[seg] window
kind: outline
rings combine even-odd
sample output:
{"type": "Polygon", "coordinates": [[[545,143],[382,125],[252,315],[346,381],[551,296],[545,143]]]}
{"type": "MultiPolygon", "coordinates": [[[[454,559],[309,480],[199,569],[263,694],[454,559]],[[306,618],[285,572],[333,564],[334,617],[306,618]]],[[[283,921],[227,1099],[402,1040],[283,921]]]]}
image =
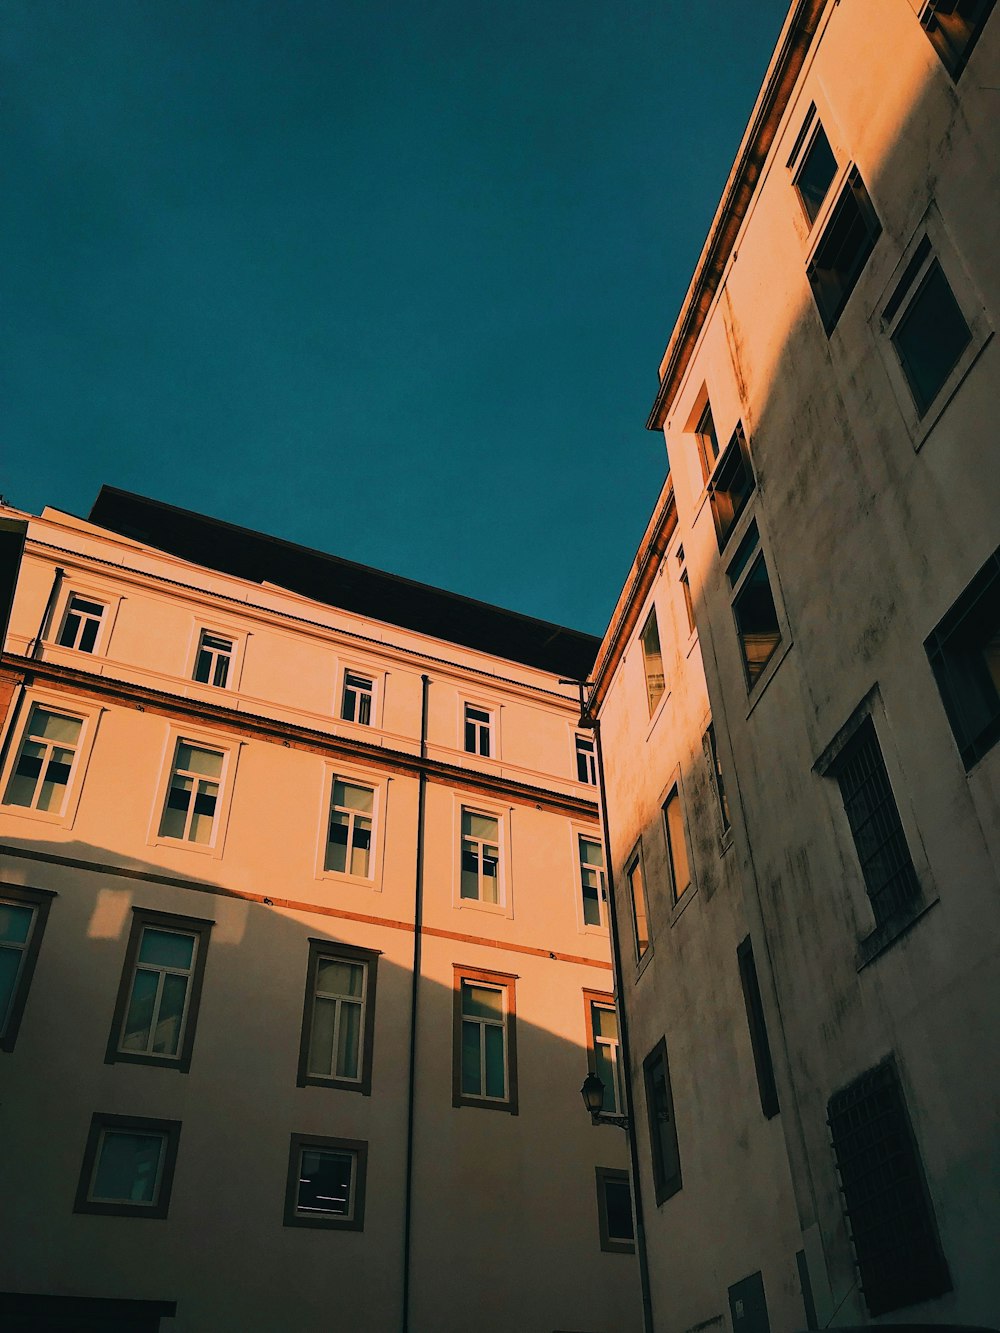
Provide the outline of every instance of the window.
{"type": "Polygon", "coordinates": [[[994,6],[994,0],[927,0],[919,18],[931,42],[952,78],[957,80],[965,66],[973,48],[994,6]]]}
{"type": "Polygon", "coordinates": [[[58,638],[58,645],[86,653],[94,653],[106,606],[104,604],[76,594],[71,594],[58,638]]]}
{"type": "Polygon", "coordinates": [[[955,604],[939,623],[924,644],[965,768],[969,769],[1000,740],[1000,552],[999,548],[980,570],[955,604]]]}
{"type": "Polygon", "coordinates": [[[344,675],[341,715],[343,720],[368,726],[373,724],[374,679],[346,669],[344,675]]]}
{"type": "Polygon", "coordinates": [[[663,664],[656,612],[654,607],[649,613],[640,635],[640,639],[645,677],[649,715],[652,716],[660,699],[664,695],[665,685],[663,664]]]}
{"type": "Polygon", "coordinates": [[[857,168],[852,168],[825,225],[822,236],[807,269],[807,274],[827,335],[833,331],[849,299],[881,232],[881,226],[857,168]]]}
{"type": "Polygon", "coordinates": [[[106,1063],[125,1062],[152,1064],[188,1071],[190,1065],[212,921],[176,916],[135,907],[106,1057],[106,1063]]]}
{"type": "Polygon", "coordinates": [[[493,905],[500,904],[499,871],[499,818],[462,807],[461,815],[461,874],[460,895],[462,899],[493,905]]]}
{"type": "Polygon", "coordinates": [[[14,1048],[53,894],[44,891],[3,884],[0,888],[0,1051],[10,1051],[14,1048]]]}
{"type": "Polygon", "coordinates": [[[730,830],[731,824],[730,812],[721,763],[718,752],[714,723],[710,723],[703,739],[703,747],[709,770],[710,781],[715,791],[719,810],[722,831],[724,835],[730,830]]]}
{"type": "Polygon", "coordinates": [[[490,758],[494,754],[493,737],[493,714],[485,708],[467,703],[464,706],[464,748],[466,752],[490,758]]]}
{"type": "Polygon", "coordinates": [[[883,327],[889,331],[890,340],[897,355],[918,412],[922,416],[932,404],[972,339],[972,334],[928,239],[923,237],[882,314],[883,327]]]}
{"type": "Polygon", "coordinates": [[[675,786],[667,797],[662,809],[673,898],[676,903],[691,884],[691,877],[685,837],[683,813],[678,788],[675,786]]]}
{"type": "Polygon", "coordinates": [[[596,1176],[600,1247],[603,1252],[631,1254],[635,1253],[631,1196],[628,1172],[621,1169],[596,1166],[596,1176]]]}
{"type": "Polygon", "coordinates": [[[10,776],[3,803],[55,814],[63,814],[71,773],[80,742],[82,719],[57,712],[35,703],[31,710],[14,769],[10,776]]]}
{"type": "Polygon", "coordinates": [[[517,1115],[516,1042],[514,976],[471,969],[454,965],[454,984],[453,1105],[500,1109],[517,1115]]]}
{"type": "Polygon", "coordinates": [[[229,678],[234,651],[234,643],[232,639],[204,630],[200,636],[193,677],[195,681],[225,689],[229,678]]]}
{"type": "Polygon", "coordinates": [[[680,1163],[667,1058],[665,1037],[643,1061],[643,1071],[652,1159],[655,1198],[657,1206],[679,1191],[682,1185],[680,1163]]]}
{"type": "Polygon", "coordinates": [[[779,1106],[761,996],[750,937],[748,935],[737,948],[737,958],[747,1016],[749,1032],[763,1116],[769,1119],[779,1113],[779,1106]]]}
{"type": "Polygon", "coordinates": [[[865,1073],[829,1100],[828,1119],[861,1285],[870,1315],[875,1316],[950,1292],[952,1285],[940,1244],[933,1212],[895,1061],[891,1058],[865,1073]]]}
{"type": "Polygon", "coordinates": [[[602,993],[585,990],[584,995],[589,1071],[596,1074],[604,1085],[604,1099],[601,1114],[622,1115],[625,1105],[619,1049],[618,1021],[613,997],[602,993]]]}
{"type": "Polygon", "coordinates": [[[603,849],[601,843],[578,834],[579,862],[584,926],[605,927],[605,904],[607,900],[607,891],[604,867],[603,849]]]}
{"type": "Polygon", "coordinates": [[[708,487],[719,550],[723,549],[755,488],[755,480],[742,424],[738,426],[708,487]]]}
{"type": "Polygon", "coordinates": [[[181,1127],[180,1122],[100,1113],[95,1113],[92,1119],[74,1208],[74,1212],[136,1217],[165,1218],[167,1213],[181,1127]]]}
{"type": "Polygon", "coordinates": [[[371,1095],[377,962],[378,952],[314,939],[310,944],[297,1084],[301,1086],[312,1085],[333,1087],[371,1095]]]}
{"type": "Polygon", "coordinates": [[[758,551],[759,535],[755,521],[750,525],[727,571],[734,593],[732,605],[743,662],[748,691],[752,691],[781,641],[781,633],[763,553],[758,551]]]}
{"type": "MultiPolygon", "coordinates": [[[[822,124],[815,120],[814,106],[808,115],[800,141],[809,138],[808,144],[798,161],[792,180],[809,223],[814,222],[829,191],[837,172],[837,162],[822,124]]],[[[799,142],[793,153],[793,160],[798,156],[799,142]]]]}
{"type": "Polygon", "coordinates": [[[630,891],[637,961],[641,960],[650,946],[651,937],[649,927],[648,914],[641,853],[637,851],[628,863],[626,874],[630,891]]]}
{"type": "Polygon", "coordinates": [[[177,742],[167,796],[159,828],[160,836],[210,847],[215,837],[216,817],[226,755],[222,752],[201,747],[182,739],[177,742]]]}
{"type": "Polygon", "coordinates": [[[367,879],[371,878],[371,857],[375,794],[373,788],[334,776],[332,787],[329,831],[324,865],[326,870],[347,874],[367,879]]]}
{"type": "Polygon", "coordinates": [[[284,1225],[350,1231],[363,1231],[368,1143],[364,1141],[309,1135],[291,1134],[285,1204],[284,1225]]]}
{"type": "Polygon", "coordinates": [[[694,430],[704,479],[707,481],[719,456],[719,443],[710,402],[706,399],[704,407],[695,425],[694,430]]]}
{"type": "Polygon", "coordinates": [[[838,782],[876,924],[880,925],[919,898],[919,886],[873,723],[869,714],[863,721],[830,770],[838,782]]]}
{"type": "Polygon", "coordinates": [[[592,738],[577,734],[575,738],[575,750],[577,774],[578,781],[591,785],[597,785],[597,780],[595,750],[595,743],[592,738]]]}
{"type": "Polygon", "coordinates": [[[689,634],[694,634],[696,627],[688,572],[682,568],[679,578],[684,603],[689,634]]]}

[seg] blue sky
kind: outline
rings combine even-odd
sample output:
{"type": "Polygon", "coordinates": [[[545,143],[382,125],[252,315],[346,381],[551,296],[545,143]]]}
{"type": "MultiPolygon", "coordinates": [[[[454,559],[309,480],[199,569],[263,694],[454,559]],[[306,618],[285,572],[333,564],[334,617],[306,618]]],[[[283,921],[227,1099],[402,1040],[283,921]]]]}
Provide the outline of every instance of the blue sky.
{"type": "Polygon", "coordinates": [[[0,489],[13,504],[36,512],[47,503],[84,515],[104,481],[580,629],[602,632],[666,471],[662,437],[645,431],[658,365],[787,7],[786,0],[679,1],[363,0],[7,0],[1,38],[0,148],[6,195],[0,214],[2,455],[0,489]]]}

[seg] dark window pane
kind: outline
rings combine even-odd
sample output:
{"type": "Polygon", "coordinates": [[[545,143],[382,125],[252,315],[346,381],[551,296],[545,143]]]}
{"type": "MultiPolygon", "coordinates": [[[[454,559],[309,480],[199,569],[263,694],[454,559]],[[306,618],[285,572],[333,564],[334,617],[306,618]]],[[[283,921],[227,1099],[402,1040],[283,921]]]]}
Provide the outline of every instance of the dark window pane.
{"type": "Polygon", "coordinates": [[[83,652],[92,653],[94,649],[100,622],[99,619],[87,619],[84,624],[83,629],[78,646],[79,650],[83,652]]]}
{"type": "Polygon", "coordinates": [[[811,145],[807,151],[795,179],[795,184],[810,222],[814,221],[833,181],[837,168],[837,163],[822,125],[819,125],[811,145]]]}
{"type": "Polygon", "coordinates": [[[880,235],[881,227],[859,173],[853,170],[834,208],[808,271],[808,275],[826,332],[832,332],[880,235]]]}
{"type": "Polygon", "coordinates": [[[919,411],[923,413],[934,400],[971,338],[970,330],[939,264],[935,261],[931,265],[918,290],[892,336],[898,354],[919,411]]]}
{"type": "Polygon", "coordinates": [[[734,601],[733,605],[743,656],[748,688],[752,689],[782,639],[764,561],[761,554],[734,601]]]}
{"type": "Polygon", "coordinates": [[[299,1213],[307,1213],[346,1216],[350,1211],[350,1190],[353,1158],[350,1153],[304,1148],[302,1152],[296,1204],[299,1213]]]}
{"type": "Polygon", "coordinates": [[[738,426],[709,485],[711,503],[717,534],[719,549],[722,550],[734,526],[754,489],[755,483],[745,439],[742,428],[738,426]]]}
{"type": "Polygon", "coordinates": [[[965,66],[982,29],[994,6],[995,0],[932,0],[923,13],[921,21],[935,49],[952,77],[957,79],[965,66]]]}
{"type": "Polygon", "coordinates": [[[634,1240],[634,1234],[629,1184],[628,1180],[605,1178],[604,1185],[608,1238],[612,1240],[634,1240]]]}

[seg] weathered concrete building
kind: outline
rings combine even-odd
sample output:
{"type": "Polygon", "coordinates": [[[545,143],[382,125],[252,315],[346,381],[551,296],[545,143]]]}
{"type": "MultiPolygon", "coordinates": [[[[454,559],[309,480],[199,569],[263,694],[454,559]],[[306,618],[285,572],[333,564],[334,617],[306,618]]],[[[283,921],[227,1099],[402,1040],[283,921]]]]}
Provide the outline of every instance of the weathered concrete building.
{"type": "Polygon", "coordinates": [[[632,1326],[639,1318],[624,1136],[588,1124],[577,1092],[590,1063],[614,1072],[617,1054],[592,737],[580,732],[577,694],[558,679],[587,673],[597,640],[108,489],[86,522],[50,509],[37,518],[4,511],[5,586],[15,590],[2,663],[3,758],[0,773],[0,983],[3,1165],[0,1324],[5,1329],[94,1329],[261,1333],[326,1326],[362,1330],[590,1330],[632,1326]]]}
{"type": "Polygon", "coordinates": [[[790,11],[663,362],[650,427],[664,431],[672,479],[647,532],[598,658],[591,709],[602,735],[619,960],[653,1318],[657,1330],[729,1325],[738,1333],[890,1316],[993,1324],[997,1317],[996,1238],[1000,1231],[1000,1070],[995,1048],[1000,1009],[1000,475],[995,434],[1000,266],[998,258],[1000,26],[992,4],[899,0],[796,0],[790,11]]]}

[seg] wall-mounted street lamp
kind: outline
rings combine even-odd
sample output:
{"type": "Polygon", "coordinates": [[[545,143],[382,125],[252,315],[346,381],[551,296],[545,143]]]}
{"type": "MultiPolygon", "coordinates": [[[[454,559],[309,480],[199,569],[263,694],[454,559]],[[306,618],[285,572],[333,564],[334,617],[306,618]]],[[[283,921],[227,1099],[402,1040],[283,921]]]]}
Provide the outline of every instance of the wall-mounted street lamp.
{"type": "Polygon", "coordinates": [[[627,1131],[630,1124],[628,1116],[622,1116],[602,1114],[602,1110],[604,1103],[605,1085],[596,1073],[591,1072],[587,1076],[581,1088],[581,1094],[586,1108],[590,1115],[593,1124],[611,1124],[627,1131]]]}

